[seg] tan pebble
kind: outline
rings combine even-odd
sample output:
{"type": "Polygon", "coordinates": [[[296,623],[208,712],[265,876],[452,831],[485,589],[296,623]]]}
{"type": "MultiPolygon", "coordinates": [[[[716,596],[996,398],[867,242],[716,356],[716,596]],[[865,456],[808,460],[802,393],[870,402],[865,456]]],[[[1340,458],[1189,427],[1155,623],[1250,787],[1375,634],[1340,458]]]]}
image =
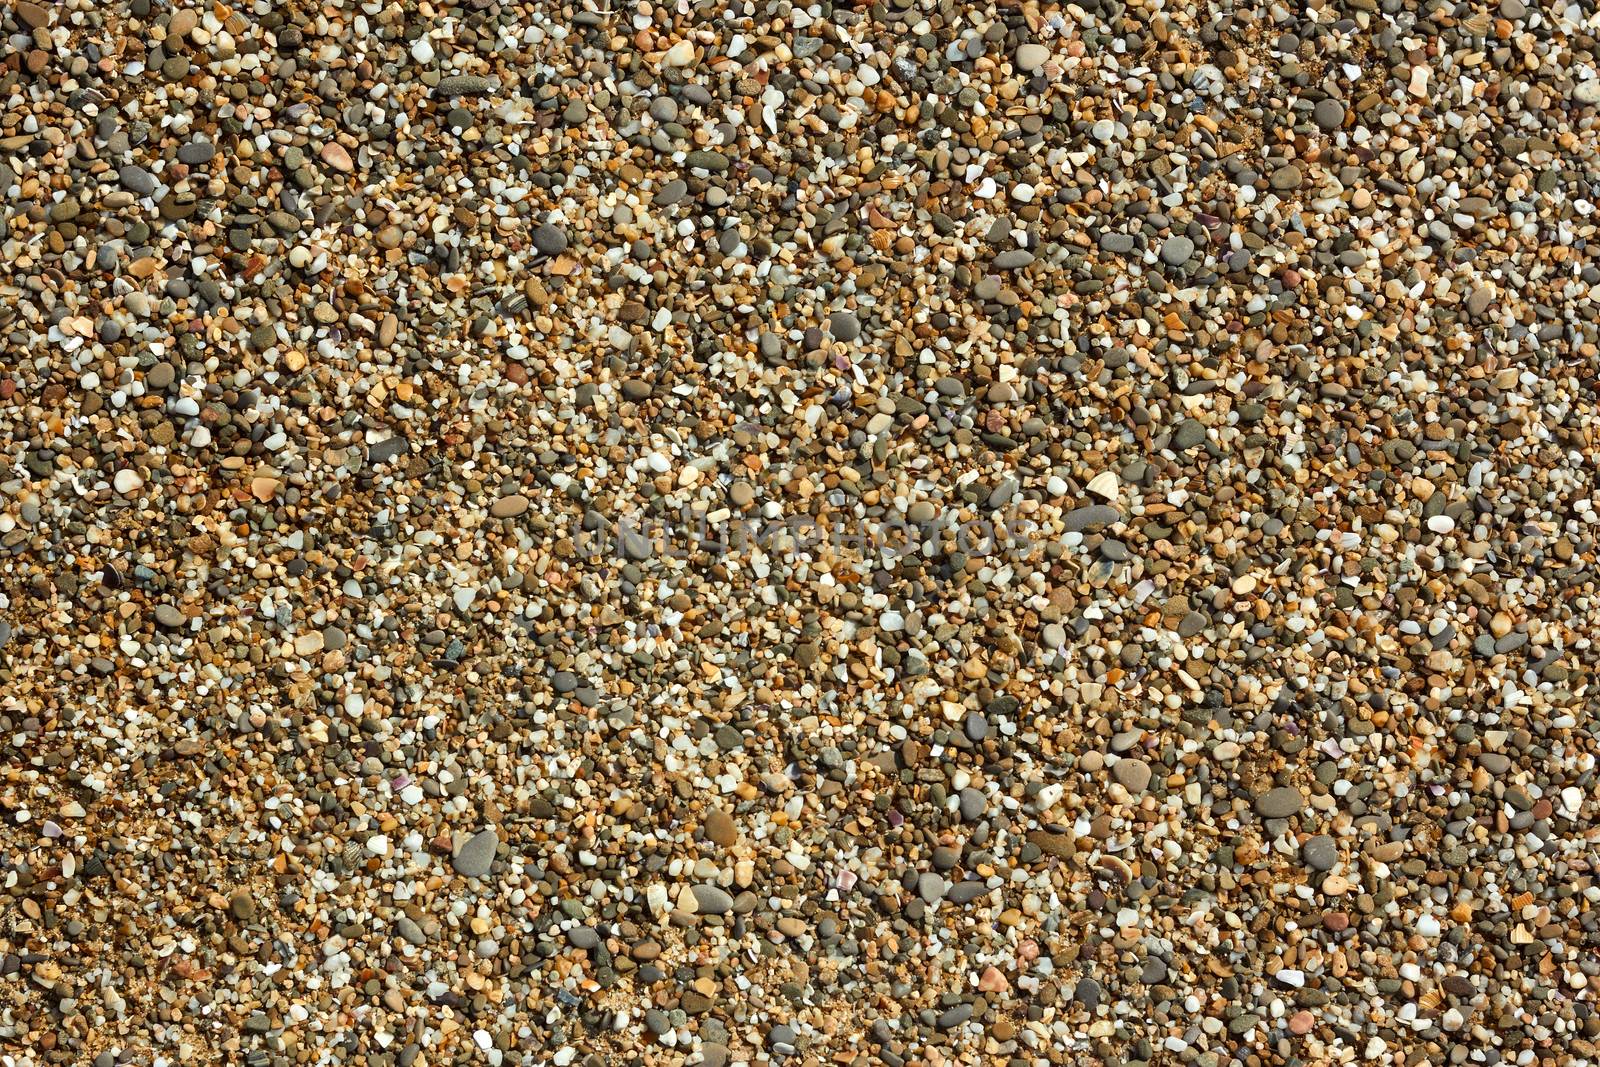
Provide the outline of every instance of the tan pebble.
{"type": "Polygon", "coordinates": [[[490,507],[490,514],[497,518],[514,518],[522,515],[529,510],[530,502],[528,498],[521,494],[513,494],[497,499],[490,507]]]}
{"type": "Polygon", "coordinates": [[[737,827],[731,815],[725,811],[713,810],[705,819],[704,827],[707,838],[722,847],[730,847],[738,841],[737,827]]]}
{"type": "Polygon", "coordinates": [[[320,156],[324,163],[339,171],[348,173],[354,170],[354,163],[348,151],[341,145],[336,142],[327,142],[321,149],[320,156]]]}

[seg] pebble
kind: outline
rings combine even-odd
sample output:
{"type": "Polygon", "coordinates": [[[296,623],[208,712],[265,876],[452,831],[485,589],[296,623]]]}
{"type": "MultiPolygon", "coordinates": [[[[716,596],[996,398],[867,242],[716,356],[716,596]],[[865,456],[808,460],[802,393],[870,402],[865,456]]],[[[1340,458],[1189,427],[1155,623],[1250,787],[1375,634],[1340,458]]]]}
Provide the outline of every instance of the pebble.
{"type": "Polygon", "coordinates": [[[568,247],[568,238],[565,232],[557,226],[548,223],[539,226],[533,230],[532,241],[536,249],[540,252],[547,255],[555,255],[565,251],[568,247]]]}
{"type": "Polygon", "coordinates": [[[1341,128],[1345,123],[1347,112],[1345,106],[1338,100],[1331,98],[1325,98],[1316,102],[1313,108],[1313,119],[1316,125],[1324,131],[1333,131],[1341,128]]]}
{"type": "Polygon", "coordinates": [[[724,848],[730,848],[737,843],[738,834],[734,820],[726,811],[714,810],[706,817],[705,830],[708,838],[724,848]]]}
{"type": "Polygon", "coordinates": [[[1121,521],[1121,514],[1116,508],[1102,504],[1093,504],[1079,507],[1066,514],[1062,520],[1063,529],[1067,532],[1078,532],[1097,529],[1121,521]]]}
{"type": "Polygon", "coordinates": [[[1017,49],[1015,55],[1017,67],[1022,70],[1031,73],[1038,73],[1050,58],[1051,54],[1050,49],[1042,44],[1030,42],[1020,45],[1017,49]]]}
{"type": "Polygon", "coordinates": [[[354,170],[354,162],[347,149],[342,145],[336,142],[328,142],[322,146],[319,154],[322,161],[335,170],[348,173],[354,170]]]}
{"type": "Polygon", "coordinates": [[[722,915],[733,909],[734,904],[733,898],[725,891],[717,886],[702,884],[691,887],[695,913],[707,915],[722,915]]]}
{"type": "Polygon", "coordinates": [[[1132,794],[1136,795],[1144,793],[1150,783],[1152,772],[1151,767],[1146,761],[1132,758],[1119,759],[1112,769],[1113,777],[1132,794]]]}
{"type": "Polygon", "coordinates": [[[1276,787],[1258,795],[1255,801],[1256,812],[1266,818],[1286,818],[1299,813],[1304,805],[1303,794],[1296,787],[1276,787]]]}
{"type": "Polygon", "coordinates": [[[488,875],[499,844],[498,832],[492,827],[480,830],[466,839],[454,853],[452,860],[455,870],[465,878],[482,878],[488,875]]]}
{"type": "Polygon", "coordinates": [[[1338,863],[1339,855],[1336,843],[1330,835],[1318,834],[1308,838],[1300,844],[1301,858],[1310,869],[1320,872],[1328,871],[1338,863]]]}
{"type": "Polygon", "coordinates": [[[148,196],[154,193],[160,185],[155,175],[144,168],[134,164],[127,164],[120,168],[118,174],[120,184],[129,191],[140,196],[148,196]]]}
{"type": "Polygon", "coordinates": [[[840,311],[829,316],[829,331],[837,340],[848,342],[856,340],[861,334],[861,327],[856,315],[852,312],[840,311]]]}
{"type": "Polygon", "coordinates": [[[1194,256],[1195,246],[1191,239],[1183,235],[1173,235],[1166,240],[1161,248],[1160,257],[1164,264],[1174,267],[1185,265],[1194,256]]]}
{"type": "Polygon", "coordinates": [[[521,494],[512,494],[496,500],[490,507],[490,514],[497,518],[512,518],[520,516],[527,512],[531,503],[527,497],[521,494]]]}

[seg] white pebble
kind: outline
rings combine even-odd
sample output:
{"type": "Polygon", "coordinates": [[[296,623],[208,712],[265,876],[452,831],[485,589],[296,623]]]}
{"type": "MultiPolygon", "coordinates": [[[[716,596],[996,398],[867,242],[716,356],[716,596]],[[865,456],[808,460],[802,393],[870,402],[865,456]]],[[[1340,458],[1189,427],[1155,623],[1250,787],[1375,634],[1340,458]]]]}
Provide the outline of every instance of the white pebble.
{"type": "Polygon", "coordinates": [[[662,61],[663,66],[670,67],[684,67],[694,62],[695,57],[694,48],[691,42],[687,40],[680,40],[671,47],[664,55],[662,61]]]}
{"type": "Polygon", "coordinates": [[[1560,792],[1562,807],[1566,813],[1575,817],[1580,811],[1583,799],[1583,791],[1575,786],[1566,786],[1560,792]]]}

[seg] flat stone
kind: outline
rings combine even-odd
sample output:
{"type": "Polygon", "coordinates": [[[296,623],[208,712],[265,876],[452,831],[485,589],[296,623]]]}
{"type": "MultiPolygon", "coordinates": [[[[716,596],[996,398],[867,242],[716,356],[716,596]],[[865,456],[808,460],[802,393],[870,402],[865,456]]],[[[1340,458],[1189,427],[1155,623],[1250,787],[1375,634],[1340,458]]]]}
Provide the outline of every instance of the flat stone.
{"type": "Polygon", "coordinates": [[[1164,242],[1160,254],[1160,258],[1164,264],[1175,267],[1184,265],[1191,259],[1195,251],[1194,242],[1188,237],[1184,235],[1172,235],[1164,242]]]}
{"type": "Polygon", "coordinates": [[[1093,504],[1078,507],[1065,514],[1062,519],[1063,529],[1067,532],[1080,532],[1098,529],[1121,521],[1122,515],[1118,508],[1105,504],[1093,504]]]}
{"type": "Polygon", "coordinates": [[[426,944],[427,938],[421,927],[405,914],[401,913],[395,920],[395,928],[400,937],[409,944],[419,947],[426,944]]]}
{"type": "Polygon", "coordinates": [[[434,95],[445,97],[460,96],[474,96],[487,94],[491,91],[493,83],[488,79],[480,76],[466,75],[459,75],[441,78],[434,91],[434,95]]]}
{"type": "Polygon", "coordinates": [[[321,160],[336,171],[348,173],[354,170],[354,162],[348,150],[342,145],[336,142],[328,142],[321,147],[319,154],[321,160]]]}
{"type": "Polygon", "coordinates": [[[546,223],[535,228],[532,234],[532,241],[536,249],[540,252],[547,255],[554,255],[565,251],[568,247],[568,238],[564,230],[552,224],[546,223]]]}
{"type": "Polygon", "coordinates": [[[1019,46],[1015,54],[1016,65],[1018,69],[1031,73],[1038,73],[1044,66],[1051,56],[1051,51],[1047,46],[1036,43],[1027,43],[1019,46]]]}
{"type": "Polygon", "coordinates": [[[156,176],[142,167],[132,164],[128,164],[121,167],[118,172],[119,183],[126,189],[140,196],[148,196],[154,194],[159,185],[156,176]]]}
{"type": "Polygon", "coordinates": [[[1304,798],[1299,789],[1292,787],[1276,787],[1258,796],[1255,801],[1255,808],[1258,814],[1266,818],[1287,818],[1300,812],[1304,804],[1304,798]]]}
{"type": "Polygon", "coordinates": [[[1301,857],[1308,867],[1315,871],[1324,872],[1333,868],[1338,862],[1339,852],[1336,842],[1331,836],[1323,834],[1310,837],[1301,844],[1301,857]]]}
{"type": "Polygon", "coordinates": [[[848,311],[838,311],[829,316],[829,331],[835,339],[845,342],[855,341],[861,335],[861,326],[855,313],[848,311]]]}
{"type": "Polygon", "coordinates": [[[512,518],[520,516],[526,513],[531,505],[528,498],[521,494],[513,494],[496,499],[490,506],[490,514],[496,518],[512,518]]]}
{"type": "Polygon", "coordinates": [[[234,892],[228,899],[230,914],[236,919],[242,922],[251,922],[257,918],[258,910],[256,902],[248,891],[242,889],[234,892]]]}
{"type": "Polygon", "coordinates": [[[482,878],[488,875],[499,844],[498,832],[492,826],[479,831],[465,841],[455,852],[452,858],[453,866],[458,873],[468,878],[482,878]]]}
{"type": "Polygon", "coordinates": [[[724,890],[714,885],[706,884],[696,884],[690,888],[697,914],[712,915],[722,915],[732,910],[734,903],[733,898],[724,890]]]}
{"type": "Polygon", "coordinates": [[[1205,425],[1194,419],[1184,419],[1175,427],[1172,438],[1172,448],[1180,451],[1193,448],[1201,444],[1206,440],[1207,434],[1205,425]]]}
{"type": "Polygon", "coordinates": [[[726,849],[737,843],[738,837],[737,827],[731,815],[723,810],[718,809],[710,812],[706,817],[704,827],[707,838],[726,849]]]}
{"type": "Polygon", "coordinates": [[[1346,110],[1343,104],[1337,100],[1330,98],[1324,98],[1316,103],[1313,108],[1313,121],[1321,129],[1325,131],[1332,131],[1342,127],[1346,117],[1346,110]]]}
{"type": "Polygon", "coordinates": [[[1151,766],[1143,759],[1125,758],[1119,760],[1112,769],[1112,776],[1133,795],[1141,794],[1148,788],[1152,775],[1151,766]]]}

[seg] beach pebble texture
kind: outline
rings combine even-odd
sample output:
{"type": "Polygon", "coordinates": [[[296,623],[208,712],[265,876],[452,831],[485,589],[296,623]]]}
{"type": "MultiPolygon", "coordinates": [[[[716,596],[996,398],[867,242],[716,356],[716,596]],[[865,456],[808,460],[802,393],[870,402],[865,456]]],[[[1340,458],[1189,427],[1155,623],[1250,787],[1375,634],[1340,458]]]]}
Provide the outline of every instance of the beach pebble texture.
{"type": "Polygon", "coordinates": [[[1600,1057],[1596,688],[1600,514],[1600,28],[1591,3],[1521,0],[1174,3],[1169,0],[744,0],[606,4],[555,0],[10,0],[0,12],[0,1060],[17,1065],[692,1067],[696,1065],[1567,1065],[1600,1057]]]}

